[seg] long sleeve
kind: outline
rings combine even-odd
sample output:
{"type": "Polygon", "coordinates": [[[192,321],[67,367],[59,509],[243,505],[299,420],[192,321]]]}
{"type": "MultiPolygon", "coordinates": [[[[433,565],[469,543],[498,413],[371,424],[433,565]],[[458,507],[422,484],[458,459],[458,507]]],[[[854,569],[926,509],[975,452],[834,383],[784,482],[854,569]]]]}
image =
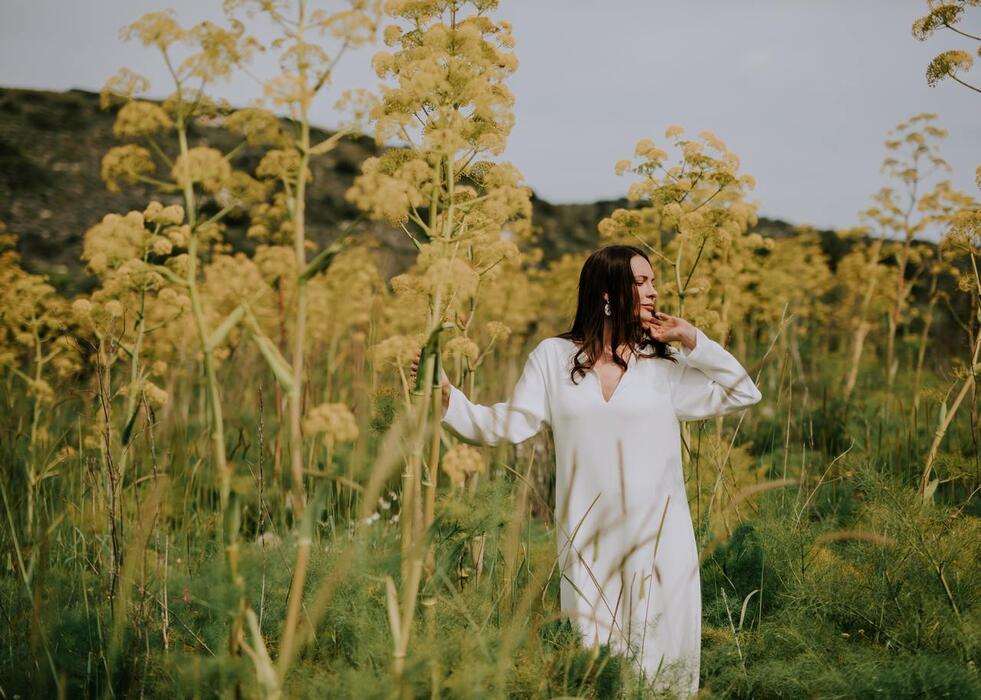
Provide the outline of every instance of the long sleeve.
{"type": "Polygon", "coordinates": [[[697,420],[727,414],[757,403],[763,396],[739,361],[715,341],[707,337],[700,329],[696,329],[696,348],[692,350],[682,347],[678,362],[674,369],[671,396],[675,413],[679,420],[697,420]]]}
{"type": "Polygon", "coordinates": [[[493,446],[500,442],[519,443],[532,437],[541,430],[543,423],[550,422],[543,361],[538,347],[528,356],[522,372],[509,400],[488,406],[472,403],[461,390],[451,385],[449,403],[441,422],[452,434],[468,444],[493,446]]]}

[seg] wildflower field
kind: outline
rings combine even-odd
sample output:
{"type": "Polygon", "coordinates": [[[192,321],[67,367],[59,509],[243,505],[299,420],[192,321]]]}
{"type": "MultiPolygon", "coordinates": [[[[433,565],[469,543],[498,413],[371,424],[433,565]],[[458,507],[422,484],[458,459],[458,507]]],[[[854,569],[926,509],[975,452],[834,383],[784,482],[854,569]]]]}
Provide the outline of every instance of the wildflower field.
{"type": "MultiPolygon", "coordinates": [[[[0,234],[0,697],[639,698],[663,697],[629,655],[585,646],[559,611],[552,445],[547,431],[524,443],[493,448],[462,444],[440,427],[439,368],[476,403],[505,401],[531,346],[571,325],[580,267],[591,250],[546,250],[522,173],[499,158],[514,122],[508,80],[518,65],[506,4],[491,0],[353,0],[325,9],[305,0],[225,0],[226,23],[182,26],[171,11],[150,12],[120,34],[155,54],[173,77],[164,102],[147,100],[148,80],[122,67],[100,95],[116,144],[101,155],[100,177],[108,190],[150,193],[137,210],[111,211],[82,233],[83,283],[49,279],[23,263],[14,229],[0,234]],[[308,216],[309,187],[330,173],[316,164],[365,134],[385,146],[361,163],[343,199],[361,214],[329,226],[308,216]],[[311,124],[311,107],[348,49],[378,43],[372,66],[386,87],[338,94],[337,115],[347,126],[326,135],[311,124]],[[259,51],[277,53],[282,73],[263,77],[255,106],[233,107],[213,95],[259,51]],[[383,273],[380,229],[397,231],[412,247],[412,267],[390,278],[383,273]],[[249,33],[257,14],[279,28],[280,38],[263,47],[249,33]],[[423,347],[418,379],[409,365],[423,347]]],[[[715,698],[981,698],[977,661],[981,640],[981,413],[976,379],[981,369],[981,215],[977,193],[957,191],[945,177],[943,119],[923,112],[882,128],[884,188],[873,193],[851,229],[829,233],[801,226],[780,238],[760,233],[753,178],[717,135],[678,127],[636,136],[636,151],[609,155],[629,190],[628,201],[597,223],[598,244],[627,243],[647,249],[656,274],[660,309],[685,318],[731,349],[754,377],[764,401],[738,415],[684,425],[685,477],[702,563],[702,695],[715,698]]],[[[923,40],[976,11],[971,1],[932,3],[912,30],[923,40]]],[[[928,79],[963,82],[972,54],[947,50],[928,66],[928,79]]]]}

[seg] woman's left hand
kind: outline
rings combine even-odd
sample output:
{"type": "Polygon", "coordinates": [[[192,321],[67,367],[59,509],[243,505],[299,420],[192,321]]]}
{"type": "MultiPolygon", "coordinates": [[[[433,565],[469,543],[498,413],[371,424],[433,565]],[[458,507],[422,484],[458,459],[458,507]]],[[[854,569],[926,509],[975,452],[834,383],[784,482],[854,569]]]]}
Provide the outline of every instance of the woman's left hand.
{"type": "Polygon", "coordinates": [[[690,349],[694,349],[697,339],[695,326],[684,319],[666,314],[658,311],[646,325],[646,330],[652,339],[666,343],[676,341],[680,342],[690,349]]]}

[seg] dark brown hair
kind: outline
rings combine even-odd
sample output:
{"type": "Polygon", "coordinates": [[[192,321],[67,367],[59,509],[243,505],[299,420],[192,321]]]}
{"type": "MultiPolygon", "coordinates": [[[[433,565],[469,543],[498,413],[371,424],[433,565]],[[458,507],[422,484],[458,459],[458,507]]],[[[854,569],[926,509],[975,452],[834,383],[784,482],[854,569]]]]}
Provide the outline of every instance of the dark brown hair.
{"type": "Polygon", "coordinates": [[[653,339],[647,334],[635,312],[640,300],[634,281],[634,274],[630,261],[637,254],[650,262],[643,250],[631,245],[609,245],[595,251],[587,258],[580,273],[576,314],[571,329],[556,336],[576,342],[579,346],[570,375],[571,380],[576,384],[576,373],[584,377],[604,351],[603,342],[605,315],[603,293],[608,293],[611,316],[611,350],[614,362],[626,372],[627,364],[614,349],[625,343],[639,357],[658,357],[675,361],[667,344],[653,339]],[[580,362],[583,353],[587,358],[580,362]]]}

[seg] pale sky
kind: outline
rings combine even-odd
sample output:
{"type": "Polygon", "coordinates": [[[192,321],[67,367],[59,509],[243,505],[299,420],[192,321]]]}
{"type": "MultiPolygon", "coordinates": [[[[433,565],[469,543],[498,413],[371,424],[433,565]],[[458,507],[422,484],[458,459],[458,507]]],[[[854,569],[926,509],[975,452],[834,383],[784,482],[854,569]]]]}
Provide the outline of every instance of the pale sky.
{"type": "MultiPolygon", "coordinates": [[[[538,195],[557,204],[622,197],[632,179],[614,175],[614,162],[631,156],[637,140],[647,136],[663,147],[666,126],[680,123],[691,134],[710,129],[741,157],[743,171],[755,176],[761,215],[828,228],[853,226],[872,193],[884,184],[880,170],[887,130],[921,111],[937,112],[950,135],[942,152],[954,168],[949,177],[962,190],[977,194],[973,173],[981,161],[981,95],[948,81],[930,89],[924,79],[926,64],[940,50],[972,47],[948,31],[922,44],[911,37],[910,25],[927,7],[924,0],[590,0],[502,0],[497,16],[513,22],[520,66],[509,84],[516,97],[516,123],[504,158],[515,163],[538,195]]],[[[0,86],[61,90],[79,88],[97,91],[121,65],[150,77],[153,98],[170,92],[159,54],[119,39],[118,29],[148,11],[172,7],[183,25],[222,18],[221,0],[0,0],[0,86]]],[[[331,107],[342,89],[378,85],[370,66],[371,48],[345,55],[330,93],[318,104],[314,122],[329,129],[339,123],[331,107]]],[[[245,105],[261,93],[256,83],[243,76],[215,89],[234,104],[245,105]]],[[[968,11],[964,28],[981,33],[981,11],[968,11]]],[[[254,63],[256,73],[267,78],[276,68],[268,58],[254,63]]],[[[271,36],[269,28],[255,23],[249,31],[260,38],[271,36]]],[[[970,75],[981,83],[981,67],[970,75]]]]}

